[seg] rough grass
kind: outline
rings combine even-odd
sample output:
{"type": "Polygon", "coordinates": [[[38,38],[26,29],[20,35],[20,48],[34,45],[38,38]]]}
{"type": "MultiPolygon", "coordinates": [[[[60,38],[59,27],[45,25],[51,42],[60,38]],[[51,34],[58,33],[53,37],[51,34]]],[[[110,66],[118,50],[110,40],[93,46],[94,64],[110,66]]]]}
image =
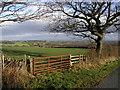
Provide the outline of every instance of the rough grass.
{"type": "Polygon", "coordinates": [[[98,67],[94,67],[90,69],[80,68],[75,68],[67,70],[66,70],[59,72],[50,73],[42,75],[40,75],[36,77],[34,77],[30,75],[23,69],[19,70],[16,68],[7,68],[3,73],[3,88],[64,88],[93,88],[97,86],[101,80],[103,80],[107,75],[118,67],[118,61],[120,60],[116,60],[116,61],[109,62],[99,66],[98,67]]]}
{"type": "Polygon", "coordinates": [[[118,67],[118,61],[112,61],[114,62],[110,62],[103,65],[101,65],[97,67],[95,67],[89,70],[90,69],[78,68],[74,68],[67,71],[59,72],[51,73],[43,75],[38,76],[35,80],[35,78],[29,79],[31,80],[27,82],[26,88],[92,88],[99,84],[99,82],[107,76],[107,75],[118,67]]]}
{"type": "Polygon", "coordinates": [[[24,83],[25,83],[27,78],[30,78],[31,74],[30,76],[30,72],[29,74],[25,69],[20,69],[19,71],[19,68],[15,67],[16,68],[9,67],[7,68],[5,68],[2,74],[2,84],[3,82],[2,86],[3,84],[2,88],[19,88],[17,87],[21,88],[19,87],[24,87],[24,83]]]}
{"type": "Polygon", "coordinates": [[[62,55],[66,55],[73,54],[71,55],[80,54],[84,54],[90,49],[82,49],[78,48],[80,49],[76,48],[47,48],[33,47],[2,47],[2,50],[5,55],[11,57],[15,57],[16,59],[19,58],[24,58],[24,54],[29,55],[27,56],[38,57],[53,56],[62,55]]]}

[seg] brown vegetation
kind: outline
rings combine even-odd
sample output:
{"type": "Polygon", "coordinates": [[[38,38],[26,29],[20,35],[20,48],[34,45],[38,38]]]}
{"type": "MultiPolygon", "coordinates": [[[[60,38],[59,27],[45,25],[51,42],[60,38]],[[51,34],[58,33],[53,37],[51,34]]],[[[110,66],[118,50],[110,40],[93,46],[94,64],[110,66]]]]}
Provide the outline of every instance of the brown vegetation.
{"type": "Polygon", "coordinates": [[[119,55],[118,51],[120,47],[120,46],[119,46],[106,45],[108,44],[104,45],[102,49],[102,53],[99,59],[97,56],[97,54],[95,50],[93,49],[91,49],[87,55],[87,61],[80,61],[80,63],[74,66],[77,67],[81,67],[89,69],[93,67],[97,66],[101,64],[105,64],[107,62],[113,61],[117,59],[118,57],[119,59],[119,55]]]}
{"type": "Polygon", "coordinates": [[[8,67],[10,68],[6,68],[3,72],[2,77],[3,75],[2,80],[3,84],[3,88],[16,88],[24,85],[25,79],[26,78],[28,77],[28,73],[24,70],[22,69],[20,70],[17,68],[8,67]]]}
{"type": "Polygon", "coordinates": [[[24,65],[24,63],[21,64],[16,61],[10,61],[12,62],[8,63],[6,67],[4,67],[4,69],[2,71],[2,81],[3,85],[2,83],[4,89],[5,88],[14,88],[23,87],[25,82],[26,82],[27,78],[33,77],[34,76],[29,73],[24,65]]]}

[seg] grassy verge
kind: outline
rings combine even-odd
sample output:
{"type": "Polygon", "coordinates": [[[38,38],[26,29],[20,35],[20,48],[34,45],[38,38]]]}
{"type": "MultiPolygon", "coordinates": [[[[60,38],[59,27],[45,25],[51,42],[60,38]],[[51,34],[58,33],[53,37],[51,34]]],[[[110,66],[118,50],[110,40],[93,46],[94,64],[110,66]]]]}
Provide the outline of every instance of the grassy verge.
{"type": "Polygon", "coordinates": [[[99,84],[99,82],[105,78],[106,76],[117,68],[118,68],[119,64],[118,66],[118,61],[120,61],[120,60],[115,60],[117,61],[113,61],[97,67],[92,68],[89,70],[90,69],[79,68],[75,68],[68,70],[66,70],[61,72],[57,72],[41,75],[33,78],[29,78],[25,81],[28,81],[24,84],[23,88],[92,88],[99,84]]]}

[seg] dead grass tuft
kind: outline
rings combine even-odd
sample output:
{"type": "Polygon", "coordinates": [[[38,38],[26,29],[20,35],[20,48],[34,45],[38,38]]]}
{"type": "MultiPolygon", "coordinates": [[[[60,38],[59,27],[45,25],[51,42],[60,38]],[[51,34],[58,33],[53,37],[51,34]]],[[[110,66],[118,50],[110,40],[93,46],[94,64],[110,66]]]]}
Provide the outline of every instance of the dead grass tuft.
{"type": "Polygon", "coordinates": [[[24,69],[19,69],[18,67],[12,68],[14,67],[8,67],[4,69],[2,76],[3,88],[14,88],[23,87],[27,78],[32,77],[29,72],[28,72],[24,69]]]}

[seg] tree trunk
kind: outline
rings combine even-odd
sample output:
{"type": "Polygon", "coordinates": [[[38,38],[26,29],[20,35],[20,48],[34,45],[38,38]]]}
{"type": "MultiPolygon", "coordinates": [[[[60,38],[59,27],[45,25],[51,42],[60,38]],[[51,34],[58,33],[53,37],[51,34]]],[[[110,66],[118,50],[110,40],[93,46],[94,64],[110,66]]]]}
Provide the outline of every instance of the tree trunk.
{"type": "Polygon", "coordinates": [[[103,38],[98,36],[98,38],[96,42],[97,44],[96,48],[97,56],[100,57],[102,52],[102,46],[103,48],[102,44],[103,44],[102,40],[103,38]]]}

